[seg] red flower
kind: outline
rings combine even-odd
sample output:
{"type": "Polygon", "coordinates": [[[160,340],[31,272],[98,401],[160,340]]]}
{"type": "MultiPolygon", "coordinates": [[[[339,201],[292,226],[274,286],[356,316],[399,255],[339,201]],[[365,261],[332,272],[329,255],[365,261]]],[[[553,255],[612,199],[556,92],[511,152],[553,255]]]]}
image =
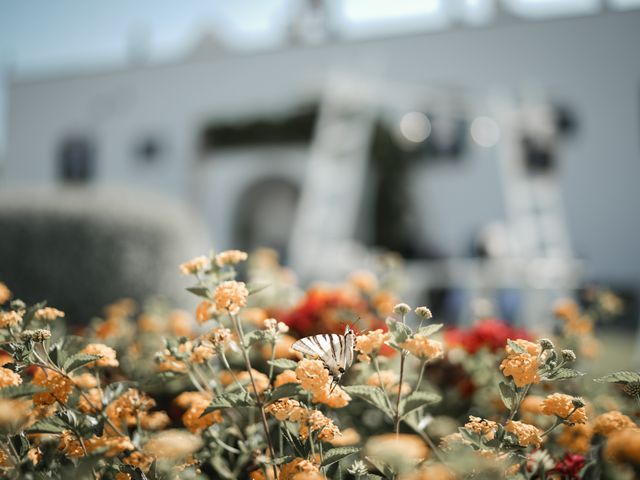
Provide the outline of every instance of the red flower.
{"type": "Polygon", "coordinates": [[[570,480],[577,480],[581,478],[580,473],[585,464],[585,457],[579,454],[575,454],[568,451],[560,461],[558,461],[555,467],[552,471],[561,474],[563,479],[570,480]]]}
{"type": "Polygon", "coordinates": [[[531,339],[530,335],[526,330],[513,327],[501,320],[492,318],[488,318],[478,322],[471,328],[466,330],[455,328],[444,331],[444,338],[447,344],[451,346],[460,346],[469,353],[473,354],[482,348],[485,347],[493,353],[503,348],[508,339],[531,339]]]}

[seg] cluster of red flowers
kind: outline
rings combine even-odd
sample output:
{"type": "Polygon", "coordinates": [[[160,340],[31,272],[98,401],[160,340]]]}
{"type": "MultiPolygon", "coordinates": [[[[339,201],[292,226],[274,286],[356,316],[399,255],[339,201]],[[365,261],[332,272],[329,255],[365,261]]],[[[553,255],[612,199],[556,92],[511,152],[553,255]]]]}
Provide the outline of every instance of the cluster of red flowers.
{"type": "Polygon", "coordinates": [[[358,330],[374,330],[379,328],[386,331],[386,326],[383,320],[374,313],[376,305],[370,305],[369,301],[357,291],[343,288],[319,287],[312,287],[294,308],[282,315],[282,320],[297,336],[306,336],[329,332],[342,334],[347,323],[358,330]]]}
{"type": "Polygon", "coordinates": [[[487,318],[476,323],[472,328],[466,329],[453,328],[449,329],[444,332],[444,339],[448,345],[461,347],[469,353],[474,354],[483,347],[493,352],[503,349],[508,339],[523,339],[527,340],[531,339],[531,335],[524,329],[515,328],[501,320],[493,318],[487,318]]]}

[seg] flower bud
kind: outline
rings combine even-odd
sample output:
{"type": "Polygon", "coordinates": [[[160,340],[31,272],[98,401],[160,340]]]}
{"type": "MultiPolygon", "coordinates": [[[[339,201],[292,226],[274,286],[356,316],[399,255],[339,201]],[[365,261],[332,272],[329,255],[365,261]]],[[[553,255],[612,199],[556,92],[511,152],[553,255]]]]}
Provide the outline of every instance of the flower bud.
{"type": "Polygon", "coordinates": [[[576,360],[576,356],[574,352],[571,350],[566,349],[561,351],[562,357],[565,362],[573,362],[576,360]]]}
{"type": "Polygon", "coordinates": [[[411,312],[411,307],[405,303],[400,303],[396,305],[395,305],[393,309],[394,313],[398,314],[399,315],[406,315],[410,310],[411,312]]]}
{"type": "Polygon", "coordinates": [[[574,397],[572,400],[572,404],[577,410],[577,408],[581,408],[585,406],[584,400],[582,398],[578,397],[574,397]]]}
{"type": "Polygon", "coordinates": [[[41,329],[35,330],[25,330],[21,333],[20,338],[24,341],[28,341],[30,340],[34,342],[39,343],[43,342],[51,337],[51,333],[49,330],[41,329]]]}
{"type": "Polygon", "coordinates": [[[549,339],[545,338],[538,340],[539,345],[542,347],[543,351],[546,350],[551,350],[555,348],[553,342],[549,339]]]}
{"type": "Polygon", "coordinates": [[[433,317],[432,313],[428,307],[424,306],[420,306],[415,309],[415,313],[419,316],[423,318],[428,320],[432,318],[433,317]]]}

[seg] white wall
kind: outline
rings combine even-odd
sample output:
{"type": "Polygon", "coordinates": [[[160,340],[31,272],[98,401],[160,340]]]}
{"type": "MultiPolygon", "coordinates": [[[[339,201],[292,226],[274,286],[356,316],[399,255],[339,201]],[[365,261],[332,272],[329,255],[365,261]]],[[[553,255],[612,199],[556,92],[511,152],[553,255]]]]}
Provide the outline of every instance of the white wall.
{"type": "MultiPolygon", "coordinates": [[[[512,94],[530,85],[574,107],[580,122],[578,136],[563,147],[562,175],[572,236],[577,252],[589,261],[594,277],[610,281],[638,281],[640,277],[640,188],[639,94],[640,84],[640,13],[636,12],[478,29],[463,29],[434,34],[283,50],[274,52],[214,58],[172,65],[47,79],[15,80],[10,87],[8,162],[4,181],[14,183],[49,183],[54,178],[53,153],[63,135],[75,129],[94,131],[99,139],[99,183],[140,184],[140,174],[131,178],[131,147],[137,133],[151,129],[167,133],[171,157],[161,175],[146,184],[175,195],[190,198],[189,164],[196,161],[197,134],[205,121],[211,118],[232,118],[284,110],[318,90],[330,69],[339,67],[411,83],[454,86],[480,94],[512,94]]],[[[502,215],[493,191],[485,192],[491,203],[482,203],[483,191],[468,192],[488,173],[477,165],[467,168],[467,179],[457,177],[455,164],[430,171],[424,185],[434,203],[424,208],[426,227],[441,231],[445,238],[458,238],[461,220],[502,215]]]]}

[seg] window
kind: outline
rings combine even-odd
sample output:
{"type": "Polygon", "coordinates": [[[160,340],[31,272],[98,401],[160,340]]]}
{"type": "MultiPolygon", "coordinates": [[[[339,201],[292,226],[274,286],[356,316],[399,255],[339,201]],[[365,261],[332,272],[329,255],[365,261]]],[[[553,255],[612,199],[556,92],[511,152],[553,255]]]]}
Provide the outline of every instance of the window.
{"type": "Polygon", "coordinates": [[[58,173],[59,177],[63,182],[84,183],[93,179],[95,172],[96,150],[93,141],[85,136],[78,135],[66,139],[61,145],[58,155],[58,173]]]}

